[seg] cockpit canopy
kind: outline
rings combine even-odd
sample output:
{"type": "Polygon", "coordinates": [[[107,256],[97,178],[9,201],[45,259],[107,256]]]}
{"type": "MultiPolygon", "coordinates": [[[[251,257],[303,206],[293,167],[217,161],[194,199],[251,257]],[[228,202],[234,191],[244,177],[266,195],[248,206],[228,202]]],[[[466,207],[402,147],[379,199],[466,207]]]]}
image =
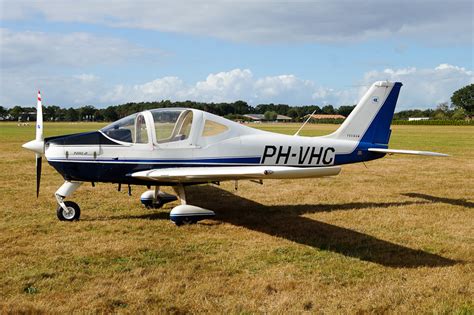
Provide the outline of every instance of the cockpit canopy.
{"type": "Polygon", "coordinates": [[[209,113],[194,109],[174,108],[161,108],[142,112],[130,115],[108,125],[100,130],[103,134],[112,139],[122,142],[134,144],[143,144],[154,143],[158,145],[167,143],[171,144],[176,143],[191,145],[207,145],[220,140],[224,137],[234,136],[245,133],[242,126],[218,116],[209,113]],[[229,132],[232,128],[235,132],[229,132]]]}
{"type": "Polygon", "coordinates": [[[130,143],[149,143],[149,138],[147,126],[147,121],[154,124],[155,138],[157,143],[164,143],[178,141],[187,139],[190,134],[193,118],[193,111],[184,109],[156,109],[149,111],[133,114],[117,121],[101,129],[104,134],[115,140],[130,143]]]}

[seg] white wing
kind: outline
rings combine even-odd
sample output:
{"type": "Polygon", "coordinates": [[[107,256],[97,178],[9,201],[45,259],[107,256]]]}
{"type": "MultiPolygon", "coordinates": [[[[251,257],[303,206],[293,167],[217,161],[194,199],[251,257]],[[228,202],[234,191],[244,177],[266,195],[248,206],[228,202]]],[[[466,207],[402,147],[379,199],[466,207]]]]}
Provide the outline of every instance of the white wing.
{"type": "Polygon", "coordinates": [[[431,156],[444,157],[449,156],[449,155],[441,153],[426,151],[407,150],[387,149],[373,148],[369,148],[368,151],[392,154],[403,154],[418,155],[431,156]]]}
{"type": "Polygon", "coordinates": [[[342,168],[338,166],[322,167],[313,167],[305,168],[282,166],[235,166],[233,167],[193,167],[167,168],[136,172],[130,175],[133,177],[150,180],[176,182],[216,181],[247,179],[280,179],[305,178],[331,176],[338,175],[342,168]]]}

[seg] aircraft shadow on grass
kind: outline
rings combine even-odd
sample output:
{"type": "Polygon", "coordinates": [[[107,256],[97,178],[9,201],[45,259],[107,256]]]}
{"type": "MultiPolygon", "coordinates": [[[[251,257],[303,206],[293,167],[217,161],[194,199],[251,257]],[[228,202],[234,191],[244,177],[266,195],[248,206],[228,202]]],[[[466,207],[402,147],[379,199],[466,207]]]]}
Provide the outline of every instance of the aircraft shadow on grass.
{"type": "MultiPolygon", "coordinates": [[[[188,199],[192,204],[217,211],[216,220],[228,223],[289,240],[323,250],[331,251],[337,253],[386,266],[398,268],[435,267],[450,266],[459,262],[438,255],[392,243],[360,232],[304,217],[303,214],[341,210],[354,210],[378,207],[403,206],[430,203],[426,201],[412,201],[377,203],[354,203],[332,204],[298,205],[280,205],[266,206],[213,186],[188,187],[188,199]],[[217,209],[215,200],[219,200],[217,209]]],[[[163,212],[133,216],[120,217],[126,219],[134,218],[143,219],[169,219],[168,213],[163,212]]]]}
{"type": "Polygon", "coordinates": [[[455,199],[442,197],[438,197],[425,194],[415,193],[405,193],[401,195],[413,198],[425,199],[431,203],[443,203],[470,208],[474,208],[474,203],[468,201],[464,199],[455,199]]]}

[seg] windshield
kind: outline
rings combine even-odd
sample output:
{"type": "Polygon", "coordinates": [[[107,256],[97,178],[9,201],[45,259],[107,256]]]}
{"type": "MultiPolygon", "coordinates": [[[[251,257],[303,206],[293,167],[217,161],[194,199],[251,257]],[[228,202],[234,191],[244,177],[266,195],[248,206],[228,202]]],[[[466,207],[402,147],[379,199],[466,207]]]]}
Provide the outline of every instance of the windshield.
{"type": "Polygon", "coordinates": [[[157,143],[163,143],[170,142],[179,141],[187,139],[190,135],[193,117],[193,113],[191,110],[175,109],[168,109],[156,109],[151,111],[154,121],[157,143]]]}
{"type": "Polygon", "coordinates": [[[131,143],[148,143],[148,137],[145,119],[142,113],[137,113],[126,117],[119,120],[101,129],[102,132],[111,138],[120,141],[131,143]]]}

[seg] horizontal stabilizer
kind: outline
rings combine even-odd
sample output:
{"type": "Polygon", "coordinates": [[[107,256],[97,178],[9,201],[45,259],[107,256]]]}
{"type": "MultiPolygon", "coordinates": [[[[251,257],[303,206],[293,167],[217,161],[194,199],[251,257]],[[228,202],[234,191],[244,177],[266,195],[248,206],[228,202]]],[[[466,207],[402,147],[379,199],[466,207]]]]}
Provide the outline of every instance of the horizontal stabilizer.
{"type": "Polygon", "coordinates": [[[319,167],[309,167],[305,168],[284,166],[234,166],[232,167],[202,167],[168,168],[158,169],[136,172],[130,175],[133,177],[148,180],[172,182],[203,182],[246,179],[276,179],[305,178],[331,176],[338,175],[341,169],[339,166],[319,167]]]}
{"type": "Polygon", "coordinates": [[[449,155],[441,153],[427,151],[407,150],[388,149],[374,148],[369,148],[368,151],[373,152],[385,153],[390,154],[403,154],[416,155],[431,156],[444,157],[449,156],[449,155]]]}

